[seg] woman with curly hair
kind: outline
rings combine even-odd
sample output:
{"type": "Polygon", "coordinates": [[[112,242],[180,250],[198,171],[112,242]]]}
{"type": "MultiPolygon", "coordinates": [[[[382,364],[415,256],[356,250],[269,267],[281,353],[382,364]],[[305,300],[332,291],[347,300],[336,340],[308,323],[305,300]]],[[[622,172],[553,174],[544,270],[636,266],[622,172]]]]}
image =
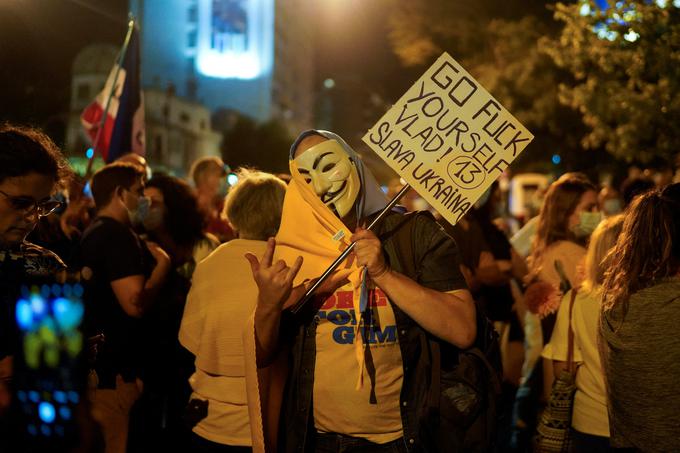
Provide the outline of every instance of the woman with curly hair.
{"type": "Polygon", "coordinates": [[[612,253],[612,263],[604,283],[604,298],[600,324],[604,370],[608,386],[611,447],[628,448],[648,452],[677,451],[680,434],[677,412],[680,407],[680,393],[677,384],[680,373],[680,338],[676,332],[680,321],[680,184],[676,183],[641,195],[635,199],[629,209],[622,232],[612,253]]]}
{"type": "Polygon", "coordinates": [[[218,246],[218,240],[209,233],[205,233],[206,221],[199,207],[195,191],[185,182],[178,178],[166,175],[155,176],[146,184],[145,195],[151,199],[151,205],[147,216],[144,222],[144,226],[150,238],[166,250],[170,256],[174,265],[182,276],[190,279],[196,264],[204,258],[218,246]]]}
{"type": "Polygon", "coordinates": [[[183,429],[182,415],[191,390],[187,381],[193,370],[193,356],[179,344],[178,333],[195,266],[206,257],[219,245],[217,239],[204,232],[205,218],[199,208],[194,189],[181,179],[167,175],[157,175],[146,183],[145,194],[151,201],[149,211],[143,222],[148,237],[166,250],[171,259],[172,269],[159,296],[158,303],[151,308],[144,318],[145,328],[144,354],[146,371],[144,379],[145,387],[143,396],[132,424],[139,429],[131,433],[131,444],[140,451],[151,451],[161,446],[184,447],[184,438],[189,436],[189,431],[183,429]]]}

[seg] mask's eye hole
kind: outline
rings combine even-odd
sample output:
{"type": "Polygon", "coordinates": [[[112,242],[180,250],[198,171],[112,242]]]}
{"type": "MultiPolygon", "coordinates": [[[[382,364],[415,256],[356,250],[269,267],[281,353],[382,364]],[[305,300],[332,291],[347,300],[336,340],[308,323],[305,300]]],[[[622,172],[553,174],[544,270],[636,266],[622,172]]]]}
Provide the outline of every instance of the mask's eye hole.
{"type": "Polygon", "coordinates": [[[311,183],[311,176],[309,175],[309,171],[305,169],[298,169],[299,172],[303,178],[304,178],[306,183],[311,183]]]}
{"type": "Polygon", "coordinates": [[[327,172],[333,169],[336,165],[335,163],[330,163],[328,164],[327,164],[322,168],[322,172],[327,172]]]}

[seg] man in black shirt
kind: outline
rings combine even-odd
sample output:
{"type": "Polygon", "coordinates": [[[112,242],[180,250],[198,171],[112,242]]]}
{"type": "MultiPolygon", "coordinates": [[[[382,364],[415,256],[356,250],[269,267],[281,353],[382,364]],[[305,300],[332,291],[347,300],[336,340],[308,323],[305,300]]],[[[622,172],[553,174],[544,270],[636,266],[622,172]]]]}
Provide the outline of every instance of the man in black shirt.
{"type": "Polygon", "coordinates": [[[130,409],[141,393],[141,372],[139,319],[154,301],[170,268],[170,259],[162,249],[153,243],[146,243],[132,230],[132,225],[141,221],[149,202],[143,195],[143,173],[135,164],[115,163],[106,166],[95,174],[92,181],[92,191],[97,209],[97,217],[83,235],[81,242],[80,259],[83,277],[86,281],[85,301],[87,305],[86,332],[87,336],[103,335],[103,341],[98,345],[94,368],[96,375],[96,386],[92,403],[93,416],[102,426],[107,452],[124,452],[126,448],[130,409]]]}
{"type": "Polygon", "coordinates": [[[34,129],[6,125],[0,127],[0,415],[9,406],[9,395],[6,384],[12,376],[12,359],[17,347],[17,329],[13,312],[20,285],[30,283],[36,278],[51,278],[66,268],[59,258],[51,252],[26,241],[26,236],[34,229],[40,217],[50,214],[61,204],[51,197],[56,189],[71,174],[68,165],[57,146],[45,135],[34,129]]]}

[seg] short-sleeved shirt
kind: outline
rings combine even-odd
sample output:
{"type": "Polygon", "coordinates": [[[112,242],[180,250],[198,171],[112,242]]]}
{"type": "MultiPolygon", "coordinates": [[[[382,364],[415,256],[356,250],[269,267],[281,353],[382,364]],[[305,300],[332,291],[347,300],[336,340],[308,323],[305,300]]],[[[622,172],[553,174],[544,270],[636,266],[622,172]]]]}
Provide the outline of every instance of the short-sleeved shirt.
{"type": "Polygon", "coordinates": [[[399,347],[396,320],[392,307],[383,291],[371,284],[369,290],[369,309],[364,316],[358,316],[354,310],[352,285],[348,283],[326,299],[317,313],[315,378],[313,399],[315,428],[321,432],[334,432],[363,438],[376,443],[386,443],[402,437],[402,426],[399,401],[403,377],[402,359],[399,347]],[[356,335],[362,335],[368,348],[366,363],[371,365],[364,370],[364,383],[360,389],[356,389],[356,377],[358,373],[358,366],[355,354],[356,335]]]}
{"type": "Polygon", "coordinates": [[[80,243],[79,260],[85,282],[85,296],[86,309],[85,332],[87,337],[103,333],[105,338],[104,344],[98,350],[95,368],[98,374],[100,387],[105,388],[115,387],[115,376],[120,373],[125,381],[131,381],[141,375],[139,320],[127,315],[122,308],[112,289],[111,282],[130,276],[141,275],[148,278],[154,265],[154,260],[144,243],[131,228],[109,217],[98,217],[84,233],[80,243]],[[86,278],[91,272],[91,278],[86,278]]]}
{"type": "MultiPolygon", "coordinates": [[[[460,254],[456,243],[430,215],[419,215],[410,219],[412,223],[407,240],[407,247],[400,247],[395,233],[405,217],[392,213],[384,218],[377,232],[383,244],[383,254],[391,267],[406,275],[410,266],[415,274],[411,277],[424,287],[443,292],[450,292],[468,288],[460,269],[460,254]]],[[[319,423],[308,423],[310,417],[324,415],[315,412],[314,404],[319,404],[319,399],[323,397],[314,381],[317,365],[330,362],[316,355],[326,353],[318,343],[317,328],[323,329],[317,317],[303,313],[300,318],[282,326],[282,330],[295,336],[292,352],[292,366],[282,410],[282,431],[284,451],[303,451],[305,441],[310,434],[309,426],[322,430],[331,428],[328,419],[319,423]]],[[[392,338],[392,329],[384,329],[392,323],[387,315],[379,331],[373,328],[374,342],[397,343],[400,350],[386,357],[392,370],[385,369],[382,374],[401,383],[399,408],[403,437],[412,445],[418,445],[419,416],[417,399],[428,384],[420,372],[421,346],[419,328],[401,309],[386,298],[386,302],[392,309],[396,326],[396,338],[392,338]],[[395,364],[393,358],[401,355],[401,364],[395,364]]],[[[382,427],[383,432],[369,431],[373,427],[367,427],[362,433],[357,430],[341,433],[385,442],[393,438],[398,427],[398,421],[394,420],[382,427]]],[[[341,329],[336,332],[332,325],[326,324],[333,330],[329,333],[344,342],[349,340],[348,329],[341,329]]],[[[348,376],[338,373],[338,379],[348,380],[352,384],[356,383],[357,373],[352,373],[348,376]]],[[[337,322],[345,322],[350,314],[334,314],[325,313],[326,317],[334,315],[337,322]]],[[[387,404],[393,404],[392,387],[386,388],[387,404]]],[[[353,348],[348,348],[347,356],[356,364],[353,348]]],[[[370,388],[370,375],[364,377],[364,386],[370,388]]],[[[342,430],[342,424],[335,421],[333,429],[342,430]]],[[[332,300],[320,301],[330,307],[332,300]]],[[[338,343],[337,348],[346,346],[338,343]]]]}
{"type": "MultiPolygon", "coordinates": [[[[581,432],[598,436],[609,437],[609,429],[606,392],[603,372],[598,345],[598,329],[601,295],[599,290],[588,292],[579,291],[575,297],[571,319],[571,326],[574,333],[573,356],[574,362],[580,364],[576,376],[576,385],[577,389],[574,399],[572,422],[573,428],[581,432]]],[[[550,342],[546,345],[542,353],[542,357],[553,360],[566,362],[568,357],[568,331],[570,323],[569,312],[570,300],[572,293],[568,292],[563,298],[558,311],[557,318],[550,342]]]]}
{"type": "Polygon", "coordinates": [[[65,270],[65,266],[58,256],[48,250],[28,242],[24,242],[17,250],[0,250],[0,360],[16,351],[18,333],[13,312],[15,303],[20,293],[20,285],[29,285],[54,279],[59,271],[65,270]]]}

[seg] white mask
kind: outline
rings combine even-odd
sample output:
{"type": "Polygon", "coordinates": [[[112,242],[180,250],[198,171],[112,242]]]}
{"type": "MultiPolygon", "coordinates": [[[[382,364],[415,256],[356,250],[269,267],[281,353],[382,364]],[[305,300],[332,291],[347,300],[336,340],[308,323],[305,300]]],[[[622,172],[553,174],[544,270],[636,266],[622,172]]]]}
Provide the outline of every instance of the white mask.
{"type": "Polygon", "coordinates": [[[300,173],[307,183],[311,185],[317,196],[341,218],[347,215],[352,208],[360,191],[360,178],[356,168],[340,144],[335,140],[327,140],[308,149],[294,159],[300,173]]]}

